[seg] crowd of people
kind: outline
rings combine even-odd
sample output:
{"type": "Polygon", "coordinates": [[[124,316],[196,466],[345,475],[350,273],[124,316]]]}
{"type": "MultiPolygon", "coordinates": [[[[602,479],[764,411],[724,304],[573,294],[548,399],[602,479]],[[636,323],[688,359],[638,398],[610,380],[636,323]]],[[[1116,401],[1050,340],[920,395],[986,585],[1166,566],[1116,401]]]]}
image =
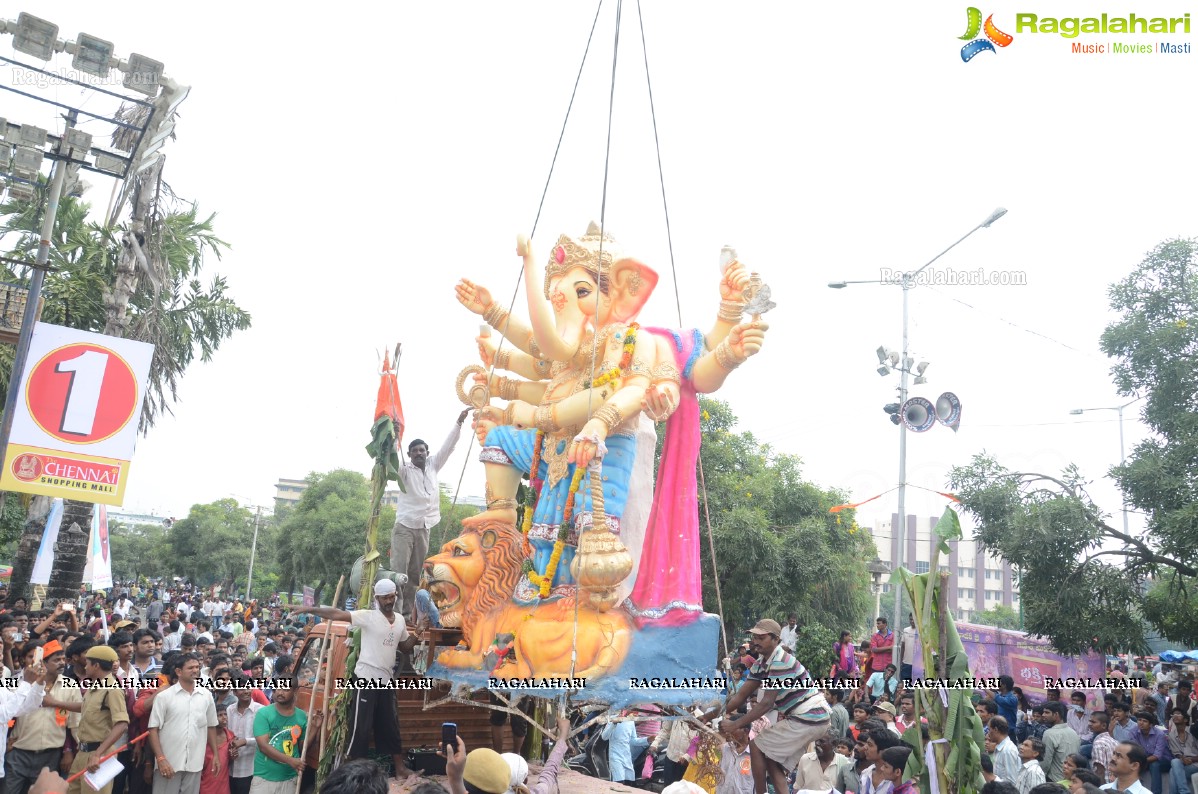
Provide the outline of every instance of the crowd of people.
{"type": "MultiPolygon", "coordinates": [[[[325,716],[296,707],[295,659],[307,630],[321,620],[343,620],[362,632],[355,678],[389,679],[421,635],[397,609],[397,586],[385,578],[377,583],[371,609],[285,606],[275,596],[262,605],[167,583],[118,586],[111,597],[96,593],[35,611],[0,586],[0,636],[6,687],[0,694],[0,749],[6,794],[41,794],[47,787],[78,794],[90,773],[89,789],[113,794],[286,794],[305,770],[304,742],[325,716]]],[[[927,727],[906,684],[917,638],[913,625],[904,633],[901,666],[894,664],[894,636],[884,617],[861,647],[844,631],[832,649],[835,662],[826,677],[841,684],[823,688],[795,655],[799,631],[793,615],[785,624],[761,619],[729,662],[732,673],[724,701],[689,720],[663,719],[659,708],[643,705],[600,727],[612,781],[633,782],[661,762],[667,784],[719,794],[813,790],[858,794],[910,794],[916,784],[904,772],[911,749],[902,734],[927,727]]],[[[1160,667],[1126,674],[1127,684],[1101,694],[1048,691],[1044,702],[1031,703],[1007,675],[999,678],[997,690],[975,693],[975,709],[985,729],[983,766],[989,794],[1093,794],[1099,787],[1148,794],[1193,794],[1192,777],[1198,773],[1198,728],[1192,678],[1160,667]]],[[[530,790],[528,762],[515,753],[504,753],[501,727],[493,747],[447,749],[448,792],[499,794],[522,790],[551,794],[570,745],[571,722],[563,717],[548,761],[530,790]]],[[[447,789],[406,769],[393,692],[363,688],[354,697],[349,758],[363,759],[369,745],[392,756],[392,772],[405,791],[433,794],[447,789]]],[[[342,767],[366,789],[382,769],[372,761],[342,767]]]]}

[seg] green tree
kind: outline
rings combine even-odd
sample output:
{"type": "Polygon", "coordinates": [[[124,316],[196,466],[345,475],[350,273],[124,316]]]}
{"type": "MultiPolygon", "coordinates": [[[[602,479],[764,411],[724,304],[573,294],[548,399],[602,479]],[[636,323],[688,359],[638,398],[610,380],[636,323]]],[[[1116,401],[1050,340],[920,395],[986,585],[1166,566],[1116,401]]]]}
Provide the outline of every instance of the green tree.
{"type": "Polygon", "coordinates": [[[455,505],[449,486],[441,483],[440,490],[440,499],[441,521],[430,532],[429,556],[439,553],[441,545],[459,536],[462,528],[461,521],[466,517],[477,514],[480,510],[476,506],[460,503],[455,505]]]}
{"type": "Polygon", "coordinates": [[[1198,585],[1198,243],[1191,238],[1161,242],[1126,278],[1109,288],[1110,308],[1118,317],[1102,333],[1101,347],[1115,362],[1111,370],[1118,390],[1123,396],[1144,398],[1141,417],[1152,433],[1132,450],[1125,464],[1111,469],[1129,507],[1147,517],[1144,532],[1126,533],[1086,493],[1087,478],[1072,464],[1059,475],[1009,470],[991,456],[981,455],[951,473],[949,482],[978,523],[977,538],[1004,559],[1020,567],[1025,629],[1048,638],[1063,653],[1080,653],[1089,648],[1145,650],[1145,624],[1170,640],[1191,645],[1198,643],[1198,612],[1191,594],[1198,585]]]}
{"type": "MultiPolygon", "coordinates": [[[[852,510],[832,515],[829,508],[848,501],[844,493],[823,489],[803,479],[798,457],[776,453],[749,433],[733,433],[736,419],[726,402],[702,398],[701,407],[702,458],[706,497],[713,535],[726,625],[731,629],[751,623],[763,616],[783,617],[796,612],[801,625],[827,627],[829,635],[861,625],[873,604],[865,564],[875,553],[869,533],[857,527],[852,510]]],[[[699,502],[705,609],[718,612],[703,502],[699,502]]]]}
{"type": "Polygon", "coordinates": [[[975,614],[970,622],[977,624],[988,625],[1003,629],[1019,630],[1020,626],[1019,612],[1010,607],[1000,604],[975,614]]]}
{"type": "Polygon", "coordinates": [[[248,572],[255,516],[250,510],[239,505],[235,499],[227,498],[208,504],[193,505],[187,517],[173,523],[167,534],[167,570],[189,579],[194,584],[204,587],[219,583],[230,589],[239,581],[243,582],[248,572]]]}
{"type": "MultiPolygon", "coordinates": [[[[326,473],[312,473],[307,476],[308,487],[280,524],[275,546],[280,581],[288,591],[297,591],[304,584],[315,586],[317,602],[326,586],[336,583],[341,575],[348,575],[355,560],[363,555],[371,506],[369,481],[360,473],[343,468],[326,473]]],[[[380,518],[380,527],[392,528],[395,518],[395,510],[384,505],[380,518]]]]}
{"type": "MultiPolygon", "coordinates": [[[[174,195],[158,179],[157,169],[138,179],[134,192],[141,216],[124,224],[89,222],[90,205],[75,196],[62,198],[50,243],[50,271],[45,279],[43,321],[143,341],[155,346],[139,429],[145,433],[174,402],[182,374],[198,358],[207,362],[227,337],[250,326],[251,316],[228,295],[225,279],[216,275],[206,287],[201,280],[205,254],[219,256],[229,246],[213,232],[214,215],[201,219],[195,205],[171,200],[174,195]],[[137,292],[138,274],[147,285],[137,292]],[[134,240],[143,257],[133,257],[134,240]]],[[[40,235],[42,201],[13,201],[0,204],[0,234],[10,259],[32,261],[40,235]]],[[[25,589],[49,508],[34,499],[18,548],[11,584],[15,596],[25,589]]],[[[77,591],[86,557],[79,548],[60,546],[51,576],[50,597],[67,597],[77,591]]],[[[68,500],[64,510],[64,528],[90,526],[92,504],[68,500]]],[[[15,348],[0,345],[0,391],[7,392],[15,348]]],[[[0,272],[7,281],[27,280],[28,268],[6,264],[0,272]]]]}
{"type": "Polygon", "coordinates": [[[120,581],[136,580],[141,577],[158,576],[164,571],[170,570],[171,552],[168,529],[161,524],[135,524],[127,525],[110,520],[109,533],[113,577],[120,581]]]}

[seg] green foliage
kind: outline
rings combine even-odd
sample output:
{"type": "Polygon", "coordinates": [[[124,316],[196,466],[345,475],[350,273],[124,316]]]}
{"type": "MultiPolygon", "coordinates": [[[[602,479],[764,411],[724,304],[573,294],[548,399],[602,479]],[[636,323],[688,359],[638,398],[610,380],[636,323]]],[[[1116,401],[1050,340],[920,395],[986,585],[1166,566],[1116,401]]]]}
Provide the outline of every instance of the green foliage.
{"type": "Polygon", "coordinates": [[[839,630],[834,630],[817,622],[804,625],[799,628],[795,651],[795,655],[807,668],[813,678],[825,677],[837,659],[832,646],[839,638],[839,630]]]}
{"type": "Polygon", "coordinates": [[[174,562],[169,530],[161,524],[139,524],[127,525],[110,520],[110,546],[112,558],[112,572],[115,579],[126,581],[140,577],[155,576],[172,569],[174,562]]]}
{"type": "MultiPolygon", "coordinates": [[[[297,585],[309,584],[319,589],[330,583],[336,583],[341,575],[348,575],[355,560],[364,553],[371,506],[369,481],[360,473],[343,468],[326,473],[310,473],[307,478],[309,485],[298,502],[280,522],[275,550],[280,580],[286,582],[294,578],[297,585]]],[[[388,533],[395,520],[394,508],[383,506],[378,525],[388,533]]]]}
{"type": "MultiPolygon", "coordinates": [[[[820,488],[802,478],[799,458],[776,453],[749,433],[733,433],[736,420],[727,403],[701,398],[702,461],[726,623],[733,630],[765,616],[784,617],[793,611],[803,626],[827,626],[830,634],[861,625],[873,603],[864,562],[876,554],[868,533],[857,527],[851,510],[830,515],[829,508],[847,501],[845,494],[820,488]]],[[[705,609],[718,613],[703,503],[699,503],[705,609]]]]}
{"type": "Polygon", "coordinates": [[[1115,360],[1112,375],[1121,395],[1143,397],[1141,417],[1153,432],[1132,450],[1125,464],[1111,469],[1130,508],[1146,516],[1146,531],[1132,535],[1113,525],[1086,493],[1084,475],[1073,465],[1057,476],[1008,470],[990,456],[979,455],[968,465],[953,470],[949,481],[979,522],[978,539],[1020,569],[1025,629],[1050,638],[1059,651],[1076,654],[1094,646],[1101,650],[1145,649],[1145,622],[1167,639],[1191,645],[1198,644],[1198,622],[1192,594],[1198,586],[1198,242],[1176,238],[1154,247],[1128,277],[1109,288],[1110,307],[1119,317],[1102,333],[1101,349],[1115,360]]]}
{"type": "Polygon", "coordinates": [[[0,511],[0,548],[8,547],[16,542],[20,535],[27,517],[29,494],[7,493],[3,495],[3,505],[0,511]]]}
{"type": "MultiPolygon", "coordinates": [[[[237,331],[250,328],[251,316],[228,295],[226,279],[216,275],[205,287],[200,278],[205,253],[219,258],[228,245],[214,233],[214,214],[201,219],[195,204],[185,204],[179,209],[156,216],[146,234],[146,246],[163,282],[158,292],[145,285],[130,297],[126,337],[155,345],[140,428],[144,433],[175,401],[180,378],[194,360],[209,361],[222,342],[237,331]]],[[[103,334],[109,320],[104,298],[115,282],[125,228],[107,226],[87,220],[90,206],[79,198],[67,196],[60,203],[49,255],[52,268],[47,274],[43,290],[45,322],[103,334]]],[[[0,205],[0,240],[8,247],[6,257],[34,261],[41,225],[40,202],[8,202],[0,205]]],[[[6,390],[11,371],[13,347],[0,346],[0,387],[6,390]]],[[[28,272],[5,263],[0,271],[4,281],[26,280],[28,272]]]]}
{"type": "Polygon", "coordinates": [[[167,546],[170,552],[166,570],[187,578],[201,586],[222,582],[242,581],[248,571],[255,517],[253,513],[230,498],[207,504],[194,504],[186,518],[176,521],[167,532],[167,546]]]}
{"type": "Polygon", "coordinates": [[[1014,608],[999,604],[975,614],[970,622],[977,624],[988,625],[1003,629],[1011,629],[1016,630],[1020,629],[1020,622],[1019,613],[1014,608]]]}
{"type": "Polygon", "coordinates": [[[429,555],[437,554],[443,544],[458,537],[462,528],[461,522],[465,517],[478,514],[479,508],[466,504],[454,504],[452,494],[448,486],[442,484],[440,496],[441,521],[430,533],[429,555]]]}

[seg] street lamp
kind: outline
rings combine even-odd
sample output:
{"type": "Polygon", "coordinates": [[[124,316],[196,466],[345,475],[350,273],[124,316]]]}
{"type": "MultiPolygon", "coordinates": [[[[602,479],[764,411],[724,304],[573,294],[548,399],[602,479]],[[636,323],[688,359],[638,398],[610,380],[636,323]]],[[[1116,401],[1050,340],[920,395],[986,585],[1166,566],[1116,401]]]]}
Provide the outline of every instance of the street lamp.
{"type": "Polygon", "coordinates": [[[875,596],[875,609],[873,615],[874,620],[880,615],[880,598],[882,590],[882,578],[891,572],[890,566],[878,557],[875,557],[873,561],[867,565],[867,570],[871,577],[871,591],[875,596]]]}
{"type": "MultiPolygon", "coordinates": [[[[1124,409],[1139,401],[1142,397],[1138,397],[1128,403],[1118,406],[1091,408],[1079,408],[1070,410],[1070,415],[1081,415],[1088,412],[1112,410],[1117,412],[1118,416],[1120,452],[1120,466],[1125,465],[1125,451],[1124,436],[1123,413],[1124,409]]],[[[1129,534],[1129,524],[1126,500],[1124,496],[1122,504],[1122,513],[1124,534],[1129,534]]]]}
{"type": "MultiPolygon", "coordinates": [[[[842,289],[851,284],[876,284],[897,285],[902,288],[902,351],[898,361],[903,363],[901,367],[891,365],[890,369],[899,369],[901,373],[899,392],[899,406],[907,403],[908,381],[911,370],[908,344],[909,316],[909,291],[916,286],[918,276],[931,265],[981,228],[988,228],[1008,211],[999,206],[987,218],[918,269],[902,273],[887,279],[857,280],[842,280],[827,283],[830,289],[842,289]]],[[[905,528],[906,519],[905,506],[906,484],[906,445],[907,431],[906,424],[899,421],[899,470],[897,518],[898,526],[894,529],[897,546],[896,565],[901,568],[904,562],[905,528]]],[[[894,658],[901,658],[901,593],[896,591],[892,625],[895,634],[894,658]]],[[[883,376],[890,372],[883,372],[883,367],[891,362],[889,354],[878,370],[883,376]]],[[[916,375],[922,379],[922,369],[916,375]]],[[[878,351],[880,358],[883,348],[878,351]]]]}

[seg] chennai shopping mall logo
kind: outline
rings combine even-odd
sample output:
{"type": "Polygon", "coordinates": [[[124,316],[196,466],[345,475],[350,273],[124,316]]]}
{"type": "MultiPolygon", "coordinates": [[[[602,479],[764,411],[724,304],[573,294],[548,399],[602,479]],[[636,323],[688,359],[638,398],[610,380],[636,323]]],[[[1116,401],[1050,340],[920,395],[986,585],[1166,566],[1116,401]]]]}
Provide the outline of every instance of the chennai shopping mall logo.
{"type": "Polygon", "coordinates": [[[967,12],[967,28],[964,34],[958,38],[967,42],[961,49],[960,54],[963,62],[968,62],[982,52],[997,52],[995,47],[1006,47],[1012,43],[1014,37],[998,29],[993,22],[993,15],[987,16],[984,22],[981,11],[974,7],[968,7],[967,12]]]}

